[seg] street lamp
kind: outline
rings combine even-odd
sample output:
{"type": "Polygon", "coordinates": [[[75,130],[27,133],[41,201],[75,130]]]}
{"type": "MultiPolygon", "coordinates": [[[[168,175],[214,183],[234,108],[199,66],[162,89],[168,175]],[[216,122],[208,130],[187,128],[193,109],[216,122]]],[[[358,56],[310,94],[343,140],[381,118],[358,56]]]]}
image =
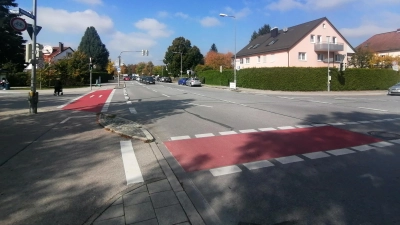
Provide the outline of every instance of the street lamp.
{"type": "Polygon", "coordinates": [[[237,82],[236,75],[236,17],[231,15],[223,14],[225,13],[222,13],[218,14],[222,17],[230,17],[235,19],[234,34],[234,79],[235,87],[234,87],[236,90],[236,80],[237,82]]]}
{"type": "Polygon", "coordinates": [[[331,81],[330,76],[330,68],[329,70],[330,62],[330,54],[329,50],[330,44],[330,36],[327,36],[328,40],[328,74],[327,89],[328,93],[330,90],[330,79],[331,81]]]}
{"type": "Polygon", "coordinates": [[[180,77],[182,77],[182,52],[172,52],[175,53],[179,53],[181,56],[181,64],[180,77]]]}

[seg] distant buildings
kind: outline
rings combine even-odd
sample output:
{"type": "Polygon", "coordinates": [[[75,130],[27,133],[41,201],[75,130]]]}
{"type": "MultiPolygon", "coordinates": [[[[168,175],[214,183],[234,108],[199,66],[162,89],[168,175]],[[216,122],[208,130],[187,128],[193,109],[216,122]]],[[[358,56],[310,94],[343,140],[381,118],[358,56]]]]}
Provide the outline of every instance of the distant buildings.
{"type": "Polygon", "coordinates": [[[276,27],[272,28],[270,33],[258,37],[235,54],[237,59],[236,64],[237,68],[283,67],[326,67],[329,59],[330,65],[339,67],[339,63],[346,62],[348,55],[356,52],[351,45],[326,17],[289,27],[280,29],[276,27]]]}
{"type": "Polygon", "coordinates": [[[361,48],[365,48],[381,56],[400,56],[400,28],[395,31],[378,34],[376,34],[365,41],[359,45],[356,49],[361,48]]]}

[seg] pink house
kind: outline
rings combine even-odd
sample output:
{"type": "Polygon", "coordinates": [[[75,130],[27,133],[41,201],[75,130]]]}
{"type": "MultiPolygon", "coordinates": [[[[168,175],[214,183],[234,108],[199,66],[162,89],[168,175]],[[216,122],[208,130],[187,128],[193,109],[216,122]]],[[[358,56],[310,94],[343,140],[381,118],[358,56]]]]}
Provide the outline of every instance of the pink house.
{"type": "Polygon", "coordinates": [[[339,67],[341,62],[347,62],[348,55],[354,53],[355,50],[326,17],[290,27],[284,28],[280,30],[276,27],[272,28],[270,33],[258,37],[251,42],[236,54],[236,65],[238,69],[248,68],[271,67],[328,67],[328,60],[331,67],[335,66],[339,67]]]}

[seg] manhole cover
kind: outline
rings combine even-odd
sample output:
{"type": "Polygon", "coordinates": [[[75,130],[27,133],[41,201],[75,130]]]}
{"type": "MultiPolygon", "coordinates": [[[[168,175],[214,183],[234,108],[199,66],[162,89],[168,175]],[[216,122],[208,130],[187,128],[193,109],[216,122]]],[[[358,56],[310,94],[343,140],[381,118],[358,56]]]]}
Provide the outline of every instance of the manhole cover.
{"type": "Polygon", "coordinates": [[[391,133],[382,131],[371,131],[366,133],[368,133],[368,134],[377,138],[388,140],[396,139],[400,139],[400,135],[395,133],[391,133]]]}

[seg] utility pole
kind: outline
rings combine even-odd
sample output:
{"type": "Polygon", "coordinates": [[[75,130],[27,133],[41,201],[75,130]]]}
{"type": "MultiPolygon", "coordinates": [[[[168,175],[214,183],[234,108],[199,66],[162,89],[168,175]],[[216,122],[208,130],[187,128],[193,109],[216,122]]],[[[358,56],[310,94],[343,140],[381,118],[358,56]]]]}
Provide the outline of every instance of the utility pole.
{"type": "Polygon", "coordinates": [[[36,39],[37,33],[36,29],[37,13],[37,4],[36,0],[33,0],[33,27],[32,40],[33,44],[32,49],[32,58],[31,62],[32,66],[31,75],[31,90],[29,93],[28,97],[28,101],[30,106],[29,111],[30,114],[37,114],[37,107],[39,99],[39,94],[36,90],[36,67],[37,63],[36,56],[36,39]]]}

